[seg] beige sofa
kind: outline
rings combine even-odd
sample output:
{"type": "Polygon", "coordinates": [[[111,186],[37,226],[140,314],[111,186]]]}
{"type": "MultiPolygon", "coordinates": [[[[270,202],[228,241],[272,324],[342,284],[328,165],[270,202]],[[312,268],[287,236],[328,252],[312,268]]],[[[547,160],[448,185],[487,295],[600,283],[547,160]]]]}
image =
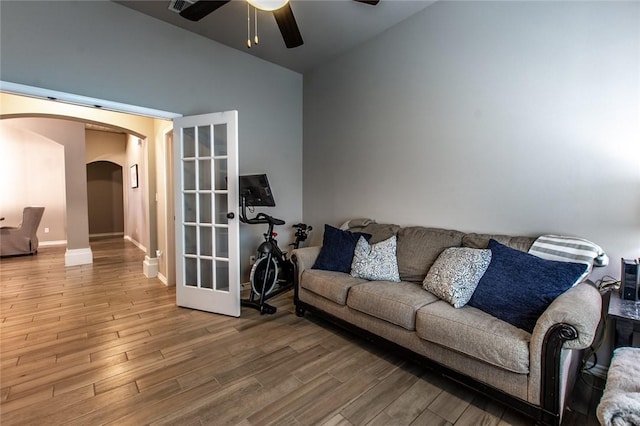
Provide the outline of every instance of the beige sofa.
{"type": "Polygon", "coordinates": [[[294,250],[291,256],[297,269],[294,299],[298,316],[303,316],[306,311],[319,315],[366,338],[387,344],[395,350],[517,410],[543,424],[559,424],[581,360],[583,350],[592,344],[601,316],[601,296],[597,289],[588,283],[578,284],[556,298],[538,320],[532,334],[468,305],[457,309],[422,288],[422,282],[432,264],[446,247],[486,248],[490,237],[514,249],[527,251],[535,238],[476,234],[444,229],[377,224],[370,224],[356,230],[372,234],[371,244],[395,234],[397,238],[397,262],[401,282],[369,281],[341,272],[311,269],[322,247],[310,247],[294,250]]]}

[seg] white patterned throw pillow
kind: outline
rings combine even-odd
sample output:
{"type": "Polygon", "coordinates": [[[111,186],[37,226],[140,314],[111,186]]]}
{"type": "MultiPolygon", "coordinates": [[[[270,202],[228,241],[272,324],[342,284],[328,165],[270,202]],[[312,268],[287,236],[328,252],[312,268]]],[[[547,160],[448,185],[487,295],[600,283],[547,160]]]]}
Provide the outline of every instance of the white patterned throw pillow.
{"type": "Polygon", "coordinates": [[[491,261],[491,249],[477,249],[461,247],[446,248],[439,256],[429,270],[423,282],[423,288],[441,299],[446,301],[456,308],[460,308],[468,303],[480,280],[486,271],[491,261]]]}
{"type": "Polygon", "coordinates": [[[396,253],[396,235],[370,246],[368,241],[361,236],[357,242],[351,267],[351,275],[357,278],[362,278],[367,280],[400,282],[396,253]]]}

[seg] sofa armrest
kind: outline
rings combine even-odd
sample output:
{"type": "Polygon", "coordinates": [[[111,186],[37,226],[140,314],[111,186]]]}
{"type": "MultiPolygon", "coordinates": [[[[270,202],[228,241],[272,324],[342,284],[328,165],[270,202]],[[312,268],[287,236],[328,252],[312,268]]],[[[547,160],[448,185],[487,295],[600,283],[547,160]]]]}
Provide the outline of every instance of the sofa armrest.
{"type": "Polygon", "coordinates": [[[294,303],[296,306],[296,315],[300,317],[304,315],[304,309],[298,306],[299,300],[299,287],[303,272],[307,269],[311,269],[317,258],[320,252],[321,246],[312,246],[310,247],[301,248],[293,250],[291,255],[291,259],[294,265],[294,303]]]}
{"type": "Polygon", "coordinates": [[[595,338],[601,317],[602,305],[602,298],[599,292],[593,285],[586,283],[581,283],[570,289],[555,299],[538,320],[531,336],[530,347],[530,372],[528,397],[529,401],[552,409],[549,404],[557,405],[562,396],[568,371],[564,371],[563,361],[563,353],[570,349],[584,349],[589,347],[595,338]]]}
{"type": "Polygon", "coordinates": [[[312,246],[310,247],[300,248],[293,250],[292,255],[292,259],[294,263],[297,267],[297,271],[300,277],[304,269],[310,269],[315,262],[320,252],[321,246],[312,246]]]}
{"type": "Polygon", "coordinates": [[[601,318],[602,298],[599,292],[593,285],[586,283],[581,283],[570,289],[555,299],[538,320],[532,334],[531,345],[541,344],[550,328],[556,324],[566,324],[574,327],[577,332],[577,338],[567,341],[564,347],[568,349],[584,349],[590,346],[594,339],[601,318]]]}

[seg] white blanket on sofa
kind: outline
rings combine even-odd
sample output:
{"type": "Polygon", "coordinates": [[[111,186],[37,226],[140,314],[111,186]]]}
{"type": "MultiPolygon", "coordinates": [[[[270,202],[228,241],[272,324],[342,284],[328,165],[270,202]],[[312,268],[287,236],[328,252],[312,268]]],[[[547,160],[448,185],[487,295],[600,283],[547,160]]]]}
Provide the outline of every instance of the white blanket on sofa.
{"type": "Polygon", "coordinates": [[[576,282],[581,282],[590,273],[593,266],[606,266],[610,262],[608,257],[601,247],[590,241],[581,238],[553,235],[544,235],[537,238],[529,250],[529,253],[544,259],[568,262],[572,262],[586,264],[588,267],[584,274],[576,282]]]}
{"type": "Polygon", "coordinates": [[[601,247],[590,241],[584,239],[573,237],[553,235],[544,235],[537,238],[529,250],[529,253],[545,259],[581,263],[597,266],[605,266],[610,262],[608,257],[601,247]]]}

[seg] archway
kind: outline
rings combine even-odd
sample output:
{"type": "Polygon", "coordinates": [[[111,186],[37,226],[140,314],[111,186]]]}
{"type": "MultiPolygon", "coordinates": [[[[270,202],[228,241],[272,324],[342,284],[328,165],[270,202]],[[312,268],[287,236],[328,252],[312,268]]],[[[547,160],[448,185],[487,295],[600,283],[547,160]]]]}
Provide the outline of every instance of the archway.
{"type": "MultiPolygon", "coordinates": [[[[121,160],[105,153],[87,152],[86,159],[83,155],[82,165],[78,159],[73,163],[81,165],[84,185],[84,191],[75,188],[72,194],[86,193],[86,163],[94,161],[111,161],[121,165],[125,174],[123,184],[125,212],[125,238],[131,235],[131,241],[147,252],[143,268],[145,275],[150,276],[167,274],[170,269],[168,263],[174,260],[165,257],[166,263],[158,262],[157,253],[165,253],[167,248],[167,237],[163,232],[158,239],[158,229],[172,225],[172,217],[167,215],[164,220],[170,220],[171,224],[157,223],[157,211],[163,211],[172,200],[165,199],[165,192],[157,189],[156,182],[165,182],[164,151],[157,155],[161,157],[160,168],[156,168],[156,145],[162,146],[164,135],[171,125],[167,119],[180,115],[142,108],[129,108],[125,105],[120,108],[112,102],[108,109],[86,107],[93,105],[105,105],[107,101],[77,102],[67,103],[21,96],[0,92],[3,105],[3,110],[0,119],[41,118],[77,121],[91,129],[109,127],[113,132],[127,134],[127,151],[121,160]],[[132,188],[128,183],[128,173],[132,165],[139,167],[140,187],[132,188]],[[133,205],[137,209],[134,216],[128,207],[133,205]]],[[[74,264],[91,263],[90,249],[84,250],[88,245],[88,223],[85,215],[87,241],[80,246],[79,254],[83,256],[74,264]]],[[[31,93],[39,98],[44,97],[51,99],[65,99],[65,95],[60,93],[35,93],[15,89],[14,93],[31,93]]],[[[3,90],[8,85],[3,81],[3,90]]],[[[75,224],[77,220],[70,220],[75,224]]]]}
{"type": "MultiPolygon", "coordinates": [[[[55,225],[55,229],[66,229],[66,239],[65,266],[72,266],[93,263],[93,258],[89,242],[89,224],[87,180],[87,161],[88,157],[96,161],[116,162],[122,169],[127,163],[148,165],[145,140],[139,138],[130,133],[122,133],[121,146],[115,154],[109,152],[110,146],[101,147],[87,151],[87,135],[92,129],[87,128],[89,122],[73,117],[69,117],[53,114],[18,114],[20,115],[4,114],[0,116],[0,122],[8,122],[24,130],[51,140],[63,146],[64,160],[63,164],[65,191],[59,195],[66,198],[64,223],[55,225]],[[132,146],[131,150],[127,151],[126,146],[132,146]]],[[[148,209],[145,203],[148,195],[147,191],[134,190],[133,194],[120,194],[124,207],[133,204],[136,208],[133,215],[129,208],[128,215],[136,218],[136,241],[143,251],[147,249],[139,240],[148,239],[149,230],[148,209]]],[[[92,126],[107,129],[108,123],[98,124],[94,121],[89,121],[92,126]]],[[[122,128],[109,126],[120,134],[122,128]]],[[[144,183],[148,183],[147,176],[143,174],[144,183]]],[[[119,170],[120,180],[122,180],[122,170],[119,170]]],[[[124,192],[124,187],[121,182],[120,186],[124,192]]]]}

